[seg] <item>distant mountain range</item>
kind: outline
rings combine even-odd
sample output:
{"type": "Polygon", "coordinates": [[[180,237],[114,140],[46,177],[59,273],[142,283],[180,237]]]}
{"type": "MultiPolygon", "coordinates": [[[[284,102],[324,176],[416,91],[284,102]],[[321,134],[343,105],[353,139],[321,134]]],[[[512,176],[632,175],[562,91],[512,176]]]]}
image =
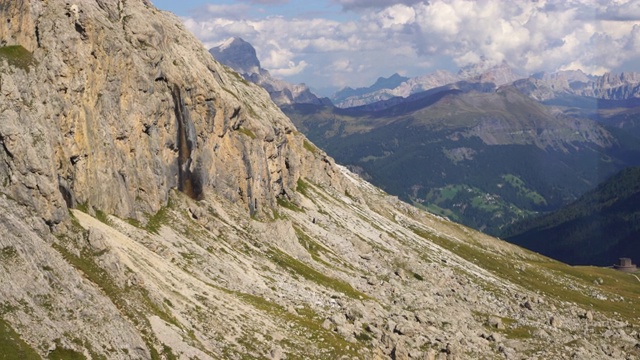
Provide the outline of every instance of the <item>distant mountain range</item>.
{"type": "MultiPolygon", "coordinates": [[[[280,103],[281,107],[303,133],[332,156],[388,192],[436,213],[492,234],[501,235],[505,227],[521,220],[560,209],[620,170],[632,165],[640,165],[640,77],[635,73],[591,75],[578,71],[563,71],[550,74],[542,73],[527,77],[514,71],[506,62],[496,65],[484,62],[461,69],[457,74],[441,71],[414,78],[408,78],[395,74],[388,78],[380,78],[369,87],[343,89],[331,98],[339,107],[324,102],[280,103]]],[[[261,73],[256,59],[235,66],[246,73],[261,73]]]]}
{"type": "Polygon", "coordinates": [[[388,78],[379,78],[372,87],[355,89],[345,88],[330,98],[337,107],[345,108],[368,105],[383,101],[392,100],[392,103],[402,102],[403,99],[422,92],[449,84],[463,81],[475,83],[491,83],[498,86],[512,82],[523,77],[515,73],[511,67],[505,62],[495,66],[487,62],[481,63],[463,68],[456,74],[441,70],[425,75],[412,78],[401,77],[397,73],[388,78]]]}
{"type": "Polygon", "coordinates": [[[347,106],[340,106],[341,103],[348,100],[348,99],[361,97],[366,95],[378,92],[384,93],[384,90],[392,90],[411,78],[404,77],[396,73],[387,78],[381,77],[371,86],[354,89],[350,87],[347,87],[337,92],[331,97],[331,101],[341,107],[349,107],[347,106]]]}
{"type": "Polygon", "coordinates": [[[506,69],[504,63],[499,71],[490,68],[487,73],[474,75],[473,81],[460,81],[410,95],[406,98],[396,97],[370,104],[344,109],[328,106],[295,105],[282,107],[299,129],[331,155],[388,192],[449,218],[492,234],[500,234],[504,226],[538,214],[556,210],[574,200],[614,173],[628,166],[640,164],[640,99],[634,97],[634,74],[590,76],[577,72],[564,72],[518,80],[499,86],[490,82],[506,69]],[[528,82],[538,85],[527,92],[522,86],[528,82]],[[583,94],[598,94],[612,99],[588,97],[583,94]],[[546,95],[536,99],[539,89],[545,89],[546,95]]]}
{"type": "Polygon", "coordinates": [[[208,50],[215,59],[241,74],[246,80],[259,85],[266,89],[275,103],[280,106],[296,103],[323,104],[330,104],[329,99],[321,99],[311,92],[309,88],[304,84],[292,84],[272,77],[268,71],[262,68],[257,56],[255,48],[249,43],[238,37],[234,37],[227,40],[221,44],[208,50]]]}
{"type": "Polygon", "coordinates": [[[587,97],[596,99],[615,100],[623,100],[640,97],[640,74],[631,72],[618,74],[607,73],[601,76],[595,76],[586,74],[578,69],[574,71],[563,71],[555,73],[539,73],[525,79],[515,81],[513,85],[519,90],[537,100],[542,101],[573,95],[587,97]]]}
{"type": "Polygon", "coordinates": [[[543,101],[570,96],[578,96],[610,100],[623,100],[633,98],[640,98],[640,74],[635,73],[607,74],[600,76],[589,75],[579,70],[562,71],[554,73],[538,73],[531,76],[525,76],[514,71],[507,63],[505,62],[495,66],[483,63],[463,68],[456,74],[441,70],[425,75],[412,78],[401,77],[397,73],[388,78],[379,78],[373,86],[357,89],[345,88],[330,98],[337,107],[346,108],[368,105],[393,99],[393,103],[398,103],[411,96],[428,90],[459,82],[482,83],[491,83],[497,87],[508,84],[512,84],[520,91],[538,101],[543,101]]]}
{"type": "Polygon", "coordinates": [[[524,220],[509,227],[504,231],[509,241],[541,253],[571,264],[594,264],[604,266],[613,265],[619,257],[630,257],[640,262],[640,167],[630,167],[613,176],[569,205],[553,213],[540,217],[524,220]]]}

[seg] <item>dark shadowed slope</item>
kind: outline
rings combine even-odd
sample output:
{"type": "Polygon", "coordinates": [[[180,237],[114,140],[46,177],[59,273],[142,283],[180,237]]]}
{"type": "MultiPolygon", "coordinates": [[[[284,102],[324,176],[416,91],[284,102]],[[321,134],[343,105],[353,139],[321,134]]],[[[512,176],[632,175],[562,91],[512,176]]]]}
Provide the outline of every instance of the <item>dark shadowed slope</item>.
{"type": "Polygon", "coordinates": [[[640,167],[630,167],[618,173],[573,203],[551,214],[541,217],[522,221],[508,228],[505,234],[509,241],[568,263],[575,264],[612,265],[620,257],[630,257],[640,260],[640,167]]]}

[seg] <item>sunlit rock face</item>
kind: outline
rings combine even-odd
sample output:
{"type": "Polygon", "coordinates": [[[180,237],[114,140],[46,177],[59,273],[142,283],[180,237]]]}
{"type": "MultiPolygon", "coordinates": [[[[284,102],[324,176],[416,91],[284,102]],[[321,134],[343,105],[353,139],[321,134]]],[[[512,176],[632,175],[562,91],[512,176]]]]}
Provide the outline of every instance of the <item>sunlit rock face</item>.
{"type": "Polygon", "coordinates": [[[178,18],[160,12],[145,1],[25,2],[6,4],[1,11],[16,25],[3,28],[7,45],[19,45],[32,52],[33,60],[26,68],[5,68],[2,83],[3,106],[0,112],[4,148],[1,175],[14,198],[34,206],[49,223],[56,223],[66,216],[66,207],[82,204],[124,217],[137,217],[146,212],[155,212],[166,202],[168,190],[176,188],[197,199],[205,197],[206,191],[215,191],[234,201],[242,202],[252,214],[274,205],[276,196],[291,193],[297,179],[306,171],[301,160],[310,153],[301,151],[303,138],[260,88],[238,81],[237,77],[214,60],[190,34],[186,33],[178,18]]]}

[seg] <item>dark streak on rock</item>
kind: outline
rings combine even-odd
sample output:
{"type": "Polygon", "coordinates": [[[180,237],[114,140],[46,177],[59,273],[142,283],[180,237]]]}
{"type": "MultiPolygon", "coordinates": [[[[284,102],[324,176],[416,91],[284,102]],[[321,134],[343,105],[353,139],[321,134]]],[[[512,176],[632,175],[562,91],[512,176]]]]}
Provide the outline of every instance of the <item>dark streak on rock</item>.
{"type": "Polygon", "coordinates": [[[190,197],[195,200],[203,200],[203,187],[202,180],[197,171],[194,174],[191,170],[192,159],[191,155],[196,146],[195,139],[195,129],[182,99],[180,88],[175,84],[172,90],[172,95],[174,103],[174,110],[178,126],[177,142],[178,144],[178,169],[179,167],[178,189],[190,197]]]}

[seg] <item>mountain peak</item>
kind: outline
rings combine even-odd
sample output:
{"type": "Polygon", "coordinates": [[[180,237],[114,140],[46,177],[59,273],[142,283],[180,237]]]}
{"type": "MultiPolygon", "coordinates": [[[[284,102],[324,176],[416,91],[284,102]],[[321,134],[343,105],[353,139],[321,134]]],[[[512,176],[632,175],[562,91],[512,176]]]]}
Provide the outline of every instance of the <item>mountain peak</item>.
{"type": "Polygon", "coordinates": [[[370,88],[382,89],[383,88],[393,88],[397,86],[403,82],[408,80],[409,78],[402,76],[398,73],[394,73],[394,74],[388,77],[389,78],[379,77],[377,80],[370,88]]]}
{"type": "Polygon", "coordinates": [[[224,41],[217,46],[210,49],[209,51],[215,59],[241,73],[251,74],[260,72],[261,66],[260,62],[257,56],[255,48],[248,42],[239,37],[233,37],[224,41]]]}
{"type": "Polygon", "coordinates": [[[230,67],[239,73],[247,80],[259,85],[269,92],[272,100],[279,105],[286,105],[294,103],[310,103],[319,105],[323,103],[305,84],[291,84],[281,80],[272,77],[266,69],[262,68],[254,47],[248,42],[239,37],[231,37],[209,51],[216,60],[230,67]]]}
{"type": "Polygon", "coordinates": [[[387,78],[379,77],[374,84],[368,87],[362,87],[355,89],[350,87],[346,87],[339,91],[333,95],[332,100],[337,103],[347,99],[351,97],[355,97],[369,93],[376,92],[382,90],[389,89],[393,89],[401,85],[401,84],[406,81],[410,79],[402,76],[397,73],[395,73],[387,78]]]}
{"type": "Polygon", "coordinates": [[[483,58],[481,62],[463,67],[459,70],[458,75],[461,79],[472,80],[482,82],[489,82],[494,83],[497,87],[512,82],[522,77],[516,74],[511,66],[504,60],[499,63],[489,61],[483,58]]]}
{"type": "Polygon", "coordinates": [[[250,43],[246,42],[245,40],[240,37],[232,37],[227,39],[221,43],[217,46],[220,50],[225,50],[232,47],[237,46],[247,46],[247,45],[253,48],[250,43]]]}

